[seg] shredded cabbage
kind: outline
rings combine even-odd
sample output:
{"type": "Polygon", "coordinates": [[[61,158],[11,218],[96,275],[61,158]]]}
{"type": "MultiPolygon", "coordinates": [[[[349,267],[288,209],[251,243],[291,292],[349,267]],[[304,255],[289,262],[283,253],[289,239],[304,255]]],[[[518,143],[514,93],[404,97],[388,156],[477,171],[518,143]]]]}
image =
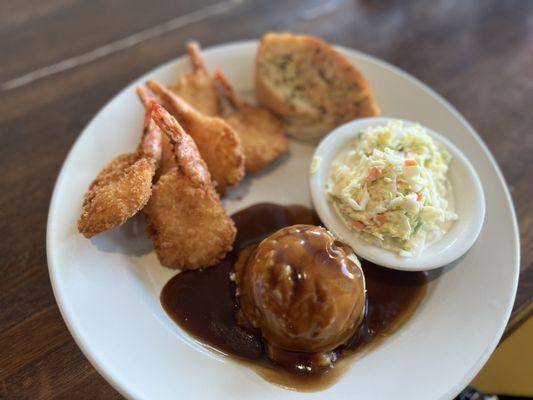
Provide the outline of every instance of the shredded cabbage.
{"type": "Polygon", "coordinates": [[[448,209],[448,197],[451,188],[446,177],[451,157],[447,151],[441,149],[420,125],[408,125],[401,122],[391,122],[383,126],[371,127],[360,133],[357,139],[335,159],[330,168],[330,181],[326,190],[328,198],[350,229],[360,233],[363,238],[406,257],[418,256],[426,245],[440,239],[452,221],[459,217],[448,209]]]}

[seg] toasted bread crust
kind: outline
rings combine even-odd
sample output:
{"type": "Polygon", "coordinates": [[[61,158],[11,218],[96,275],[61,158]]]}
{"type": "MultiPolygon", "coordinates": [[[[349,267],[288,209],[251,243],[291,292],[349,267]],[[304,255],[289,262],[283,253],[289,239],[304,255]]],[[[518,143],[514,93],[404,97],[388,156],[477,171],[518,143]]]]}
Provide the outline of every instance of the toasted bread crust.
{"type": "Polygon", "coordinates": [[[379,115],[379,113],[373,93],[361,72],[352,65],[349,60],[324,41],[309,36],[284,33],[278,34],[270,33],[263,37],[256,59],[255,82],[256,94],[260,102],[283,118],[287,124],[290,133],[301,132],[303,137],[307,134],[311,136],[322,135],[339,125],[352,119],[379,115]]]}

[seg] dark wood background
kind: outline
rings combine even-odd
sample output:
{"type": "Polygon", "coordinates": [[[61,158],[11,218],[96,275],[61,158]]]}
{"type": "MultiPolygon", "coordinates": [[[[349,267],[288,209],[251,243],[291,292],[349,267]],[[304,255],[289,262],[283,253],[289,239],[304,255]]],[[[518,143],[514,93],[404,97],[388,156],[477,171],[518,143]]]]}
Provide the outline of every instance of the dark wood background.
{"type": "Polygon", "coordinates": [[[118,394],[103,380],[78,349],[62,321],[49,282],[45,250],[46,217],[55,178],[70,147],[82,129],[107,100],[137,76],[167,60],[182,54],[186,40],[196,39],[206,47],[223,42],[258,37],[267,30],[287,30],[317,35],[329,41],[358,49],[391,62],[427,83],[451,102],[476,128],[499,162],[511,190],[519,220],[522,244],[521,279],[510,330],[530,315],[533,290],[533,90],[533,2],[517,0],[499,1],[486,0],[398,1],[347,0],[235,1],[229,0],[157,1],[1,0],[0,5],[0,314],[0,398],[119,398],[118,394]]]}

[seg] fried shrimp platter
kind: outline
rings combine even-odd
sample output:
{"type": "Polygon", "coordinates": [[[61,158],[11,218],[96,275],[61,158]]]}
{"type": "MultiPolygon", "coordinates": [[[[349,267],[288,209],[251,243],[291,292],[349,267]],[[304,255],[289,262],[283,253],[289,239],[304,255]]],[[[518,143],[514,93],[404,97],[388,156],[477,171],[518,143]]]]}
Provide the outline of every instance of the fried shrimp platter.
{"type": "Polygon", "coordinates": [[[177,82],[170,86],[169,89],[194,107],[203,114],[211,116],[217,116],[220,112],[220,103],[217,91],[216,83],[207,70],[201,54],[199,45],[195,42],[190,42],[187,46],[187,50],[189,55],[192,71],[180,77],[177,82]]]}
{"type": "Polygon", "coordinates": [[[167,88],[150,79],[146,84],[155,95],[159,104],[165,108],[194,140],[201,155],[208,167],[209,171],[219,193],[223,194],[228,186],[235,185],[243,179],[245,168],[245,158],[239,135],[221,118],[208,116],[201,113],[167,88]]]}
{"type": "Polygon", "coordinates": [[[208,168],[203,160],[193,139],[187,134],[176,120],[161,106],[155,105],[152,113],[154,121],[168,138],[172,147],[175,166],[160,177],[153,189],[152,196],[143,211],[146,217],[148,235],[153,241],[157,256],[160,262],[167,267],[183,269],[195,269],[214,265],[231,250],[236,233],[236,229],[232,220],[224,209],[214,188],[208,168]]]}
{"type": "Polygon", "coordinates": [[[281,155],[289,150],[289,142],[283,124],[274,114],[265,108],[252,105],[242,100],[238,95],[229,81],[220,69],[216,69],[214,74],[217,81],[220,85],[223,95],[231,105],[232,109],[229,113],[222,114],[224,119],[235,131],[238,135],[242,144],[245,157],[245,167],[248,172],[255,172],[265,167],[281,155]]]}
{"type": "Polygon", "coordinates": [[[142,136],[136,152],[121,154],[105,166],[90,185],[83,199],[82,212],[77,224],[79,232],[88,238],[121,225],[143,208],[150,198],[152,191],[152,181],[161,157],[161,132],[151,119],[151,110],[147,109],[142,136]]]}

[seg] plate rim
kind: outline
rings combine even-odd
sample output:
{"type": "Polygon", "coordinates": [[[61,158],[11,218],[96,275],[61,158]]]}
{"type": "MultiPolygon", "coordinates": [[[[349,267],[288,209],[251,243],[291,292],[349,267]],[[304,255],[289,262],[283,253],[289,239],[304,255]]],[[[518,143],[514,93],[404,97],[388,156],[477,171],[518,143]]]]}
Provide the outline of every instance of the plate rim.
{"type": "MultiPolygon", "coordinates": [[[[507,306],[505,312],[505,317],[500,324],[497,335],[485,352],[462,378],[440,398],[445,399],[455,397],[478,373],[494,351],[502,336],[509,320],[516,296],[520,270],[520,236],[515,208],[504,176],[492,153],[479,134],[465,118],[441,95],[424,82],[391,63],[361,51],[343,46],[332,44],[335,48],[345,55],[349,53],[378,65],[421,89],[433,97],[449,111],[466,129],[480,147],[495,171],[511,214],[511,222],[514,239],[514,257],[516,261],[513,266],[513,278],[512,299],[507,306]]],[[[53,212],[59,195],[58,188],[65,175],[66,166],[70,161],[76,148],[80,145],[81,139],[86,130],[113,101],[129,89],[134,83],[147,77],[155,71],[170,66],[187,56],[183,54],[155,66],[129,82],[101,106],[91,119],[87,122],[70,148],[55,181],[49,207],[46,228],[46,251],[48,271],[54,297],[66,326],[77,345],[91,364],[106,381],[125,398],[141,398],[140,394],[135,392],[132,388],[122,384],[112,371],[103,367],[103,363],[99,362],[98,357],[91,353],[90,347],[85,341],[83,334],[70,317],[62,291],[56,280],[56,272],[55,253],[52,241],[54,227],[53,212]]],[[[256,46],[261,42],[257,39],[248,39],[219,43],[203,49],[204,52],[236,46],[256,46]]]]}

